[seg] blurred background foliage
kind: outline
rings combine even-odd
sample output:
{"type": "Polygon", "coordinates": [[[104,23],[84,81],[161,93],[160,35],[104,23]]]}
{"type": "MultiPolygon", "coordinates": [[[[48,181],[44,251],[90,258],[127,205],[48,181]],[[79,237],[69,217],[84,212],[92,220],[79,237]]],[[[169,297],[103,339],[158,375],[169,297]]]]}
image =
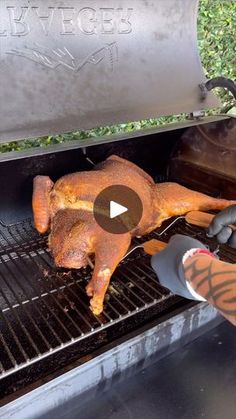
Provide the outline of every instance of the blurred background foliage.
{"type": "MultiPolygon", "coordinates": [[[[221,75],[228,77],[236,81],[236,0],[200,0],[200,5],[198,25],[198,34],[200,53],[206,76],[210,78],[221,75]]],[[[127,132],[174,122],[185,119],[185,115],[177,115],[179,116],[161,117],[163,118],[145,120],[123,124],[98,128],[87,131],[80,130],[76,132],[34,139],[23,140],[0,145],[0,152],[5,152],[23,150],[33,147],[43,147],[68,141],[78,140],[82,141],[86,139],[91,138],[127,132]]],[[[222,102],[222,113],[228,112],[234,105],[234,101],[231,95],[224,90],[220,89],[217,92],[222,102]]],[[[216,112],[212,109],[211,113],[216,112]]]]}

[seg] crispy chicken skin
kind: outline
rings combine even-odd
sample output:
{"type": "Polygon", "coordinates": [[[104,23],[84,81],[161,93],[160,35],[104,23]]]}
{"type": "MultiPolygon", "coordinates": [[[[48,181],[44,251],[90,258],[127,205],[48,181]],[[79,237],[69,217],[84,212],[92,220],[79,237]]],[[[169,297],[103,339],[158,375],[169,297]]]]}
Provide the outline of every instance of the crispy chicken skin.
{"type": "Polygon", "coordinates": [[[64,176],[54,184],[48,176],[37,176],[34,180],[32,205],[33,209],[35,227],[41,233],[45,233],[50,229],[49,240],[49,247],[56,265],[61,267],[78,269],[87,265],[89,255],[95,255],[95,266],[92,278],[87,287],[87,294],[91,297],[90,304],[93,314],[98,315],[102,312],[104,297],[112,275],[117,266],[129,248],[132,237],[144,235],[161,225],[163,221],[173,216],[183,215],[192,210],[220,210],[236,202],[222,199],[218,199],[193,191],[174,183],[165,183],[155,184],[152,178],[141,169],[134,164],[116,156],[111,156],[92,171],[75,173],[64,176]],[[93,214],[93,204],[98,194],[105,188],[116,184],[128,186],[138,194],[142,202],[143,208],[143,214],[138,226],[129,233],[121,234],[112,234],[105,231],[96,223],[93,214]]]}

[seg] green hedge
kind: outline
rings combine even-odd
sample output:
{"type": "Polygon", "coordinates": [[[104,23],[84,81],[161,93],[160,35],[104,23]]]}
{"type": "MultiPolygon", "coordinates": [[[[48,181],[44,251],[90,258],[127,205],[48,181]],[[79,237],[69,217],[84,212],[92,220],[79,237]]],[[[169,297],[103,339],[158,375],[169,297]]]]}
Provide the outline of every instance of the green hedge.
{"type": "MultiPolygon", "coordinates": [[[[227,0],[223,1],[213,0],[201,0],[200,6],[199,25],[199,43],[201,58],[207,77],[210,78],[221,75],[236,80],[236,4],[235,0],[227,0]]],[[[223,110],[229,110],[234,103],[232,96],[223,90],[218,92],[223,105],[223,110]]]]}
{"type": "MultiPolygon", "coordinates": [[[[206,74],[208,78],[223,75],[236,81],[236,4],[235,0],[200,0],[199,27],[199,44],[201,57],[206,74]]],[[[184,114],[180,116],[145,120],[137,122],[131,122],[127,124],[121,124],[109,127],[104,127],[86,131],[77,131],[77,132],[22,141],[5,144],[0,146],[0,152],[4,152],[22,150],[32,147],[41,147],[73,140],[82,140],[94,137],[108,135],[121,132],[128,132],[151,126],[155,126],[185,118],[184,114]]],[[[233,105],[233,100],[231,95],[221,89],[218,93],[221,99],[223,106],[222,112],[228,111],[233,105]]]]}

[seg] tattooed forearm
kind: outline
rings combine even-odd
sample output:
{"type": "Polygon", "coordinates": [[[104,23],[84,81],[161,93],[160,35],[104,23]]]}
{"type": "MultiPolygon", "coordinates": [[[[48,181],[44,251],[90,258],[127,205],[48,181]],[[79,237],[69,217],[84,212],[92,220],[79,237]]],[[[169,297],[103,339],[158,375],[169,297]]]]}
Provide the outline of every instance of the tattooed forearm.
{"type": "Polygon", "coordinates": [[[184,270],[186,279],[191,285],[195,291],[203,297],[210,303],[216,307],[225,317],[235,325],[236,325],[236,265],[223,262],[205,255],[196,255],[186,261],[184,265],[184,270]]]}

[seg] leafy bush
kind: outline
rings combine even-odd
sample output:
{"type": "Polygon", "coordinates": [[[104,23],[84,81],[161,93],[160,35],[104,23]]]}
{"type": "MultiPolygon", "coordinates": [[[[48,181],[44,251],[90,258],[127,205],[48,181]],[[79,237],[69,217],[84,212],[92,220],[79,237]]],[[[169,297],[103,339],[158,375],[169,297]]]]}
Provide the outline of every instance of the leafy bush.
{"type": "MultiPolygon", "coordinates": [[[[205,71],[208,78],[223,75],[236,81],[236,2],[233,0],[201,0],[200,3],[198,36],[199,40],[200,53],[205,71]]],[[[148,127],[160,125],[185,118],[185,115],[181,115],[145,120],[137,122],[131,122],[127,124],[122,124],[94,129],[87,131],[79,131],[71,133],[21,141],[0,145],[0,152],[4,152],[28,149],[31,147],[44,147],[50,145],[74,140],[78,140],[82,141],[88,138],[103,136],[123,132],[129,132],[148,127]]],[[[233,105],[233,100],[231,94],[221,90],[218,93],[223,104],[223,112],[228,111],[233,105]]]]}
{"type": "MultiPolygon", "coordinates": [[[[200,9],[198,31],[199,45],[202,62],[208,79],[218,76],[224,76],[236,81],[236,4],[235,0],[226,0],[222,1],[216,0],[201,0],[200,9]]],[[[223,111],[230,109],[234,101],[232,97],[227,91],[222,90],[218,92],[223,105],[223,111]]]]}

